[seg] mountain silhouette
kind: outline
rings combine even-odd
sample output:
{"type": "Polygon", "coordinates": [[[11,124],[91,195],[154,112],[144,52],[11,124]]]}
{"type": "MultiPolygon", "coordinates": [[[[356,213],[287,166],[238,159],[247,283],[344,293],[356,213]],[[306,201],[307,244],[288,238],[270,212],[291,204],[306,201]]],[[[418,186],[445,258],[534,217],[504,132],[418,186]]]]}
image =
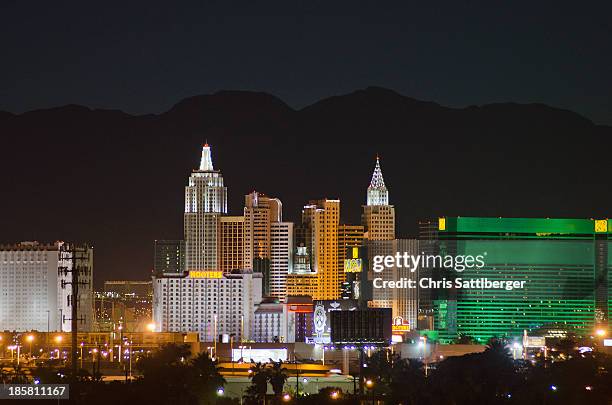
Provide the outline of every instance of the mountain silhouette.
{"type": "Polygon", "coordinates": [[[546,217],[609,217],[612,198],[609,157],[612,144],[612,127],[597,125],[576,113],[540,104],[501,103],[455,108],[409,98],[389,89],[370,87],[347,94],[329,97],[296,111],[274,95],[259,92],[227,91],[186,98],[162,114],[133,115],[117,110],[93,109],[76,104],[15,114],[0,111],[2,194],[0,201],[0,242],[70,240],[88,240],[96,247],[95,266],[96,281],[114,278],[135,279],[148,278],[152,263],[153,239],[182,238],[183,188],[191,170],[197,167],[202,143],[211,143],[215,168],[221,170],[228,188],[230,213],[241,214],[245,195],[254,189],[282,199],[286,220],[300,221],[301,207],[312,198],[341,198],[341,220],[357,224],[377,153],[381,157],[382,171],[397,213],[399,237],[416,236],[418,221],[442,215],[546,217]]]}

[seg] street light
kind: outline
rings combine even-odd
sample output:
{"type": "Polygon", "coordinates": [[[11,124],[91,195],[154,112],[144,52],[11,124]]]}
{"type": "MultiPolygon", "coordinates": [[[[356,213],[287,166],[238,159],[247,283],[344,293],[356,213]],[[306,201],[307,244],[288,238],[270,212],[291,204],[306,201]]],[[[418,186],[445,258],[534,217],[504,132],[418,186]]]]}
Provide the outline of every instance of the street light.
{"type": "Polygon", "coordinates": [[[418,346],[423,349],[423,357],[425,369],[425,375],[427,378],[428,374],[428,363],[427,358],[428,360],[427,347],[427,336],[425,335],[426,336],[421,336],[419,342],[418,346]]]}
{"type": "Polygon", "coordinates": [[[30,357],[32,357],[32,343],[34,339],[34,336],[32,335],[28,335],[26,338],[26,339],[29,343],[30,357]]]}
{"type": "MultiPolygon", "coordinates": [[[[130,340],[129,345],[129,371],[130,381],[132,378],[132,355],[133,353],[132,340],[130,340]]],[[[126,345],[128,344],[126,341],[126,345]]]]}
{"type": "Polygon", "coordinates": [[[601,328],[596,330],[596,335],[600,337],[602,337],[606,335],[606,330],[601,328]]]}
{"type": "Polygon", "coordinates": [[[287,393],[286,392],[283,396],[283,401],[288,402],[291,400],[291,396],[287,393]]]}
{"type": "Polygon", "coordinates": [[[338,399],[339,395],[338,391],[332,391],[330,395],[331,399],[338,399]]]}
{"type": "Polygon", "coordinates": [[[83,352],[84,342],[81,342],[80,345],[80,368],[83,369],[83,352]]]}
{"type": "Polygon", "coordinates": [[[372,399],[372,403],[373,405],[375,401],[374,398],[374,393],[373,389],[374,383],[371,379],[367,379],[365,383],[366,387],[370,390],[370,392],[372,399]]]}
{"type": "Polygon", "coordinates": [[[216,392],[218,396],[223,396],[224,394],[224,389],[225,388],[222,387],[218,388],[216,392]]]}
{"type": "Polygon", "coordinates": [[[148,324],[147,325],[147,329],[151,332],[155,332],[156,328],[156,324],[152,322],[148,324]]]}

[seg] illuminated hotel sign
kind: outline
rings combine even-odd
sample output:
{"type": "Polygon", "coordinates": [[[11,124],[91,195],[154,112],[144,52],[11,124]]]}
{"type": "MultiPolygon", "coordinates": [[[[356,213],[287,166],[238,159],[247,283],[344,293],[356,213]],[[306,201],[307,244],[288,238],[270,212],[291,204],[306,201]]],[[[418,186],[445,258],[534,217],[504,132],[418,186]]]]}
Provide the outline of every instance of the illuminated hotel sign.
{"type": "Polygon", "coordinates": [[[598,233],[603,233],[608,231],[608,222],[606,219],[603,219],[599,220],[595,220],[595,232],[598,233]]]}
{"type": "Polygon", "coordinates": [[[408,323],[404,321],[404,319],[400,316],[393,318],[392,331],[393,332],[406,332],[410,331],[410,327],[408,323]]]}
{"type": "Polygon", "coordinates": [[[345,259],[344,264],[344,273],[358,273],[362,272],[362,260],[359,256],[359,248],[354,246],[351,250],[351,254],[352,258],[348,259],[345,259]]]}
{"type": "Polygon", "coordinates": [[[360,273],[362,270],[362,259],[358,258],[356,259],[345,259],[344,266],[344,272],[347,273],[360,273]]]}
{"type": "Polygon", "coordinates": [[[189,271],[189,278],[212,278],[217,279],[222,278],[224,272],[220,271],[189,271]]]}

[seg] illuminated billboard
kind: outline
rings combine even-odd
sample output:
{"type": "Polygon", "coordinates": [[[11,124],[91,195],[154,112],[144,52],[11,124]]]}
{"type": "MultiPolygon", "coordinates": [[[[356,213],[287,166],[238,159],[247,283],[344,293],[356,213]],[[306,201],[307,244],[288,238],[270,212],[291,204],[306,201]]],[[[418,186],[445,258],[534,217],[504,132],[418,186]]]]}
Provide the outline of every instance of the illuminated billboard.
{"type": "Polygon", "coordinates": [[[314,301],[313,328],[313,334],[312,338],[308,339],[308,342],[322,344],[326,344],[331,342],[330,334],[331,336],[330,313],[336,311],[352,311],[357,310],[357,301],[348,299],[346,300],[322,300],[314,301]]]}
{"type": "Polygon", "coordinates": [[[286,348],[278,349],[252,349],[245,346],[241,349],[234,348],[232,352],[232,361],[240,361],[241,359],[246,362],[259,363],[266,363],[271,360],[276,362],[281,361],[286,362],[288,358],[288,353],[286,348]]]}
{"type": "Polygon", "coordinates": [[[222,271],[195,271],[191,270],[193,271],[189,271],[189,278],[211,278],[218,279],[223,277],[223,275],[222,271]]]}
{"type": "Polygon", "coordinates": [[[409,323],[400,316],[398,316],[393,319],[392,330],[394,332],[406,332],[410,331],[410,328],[409,323]]]}
{"type": "Polygon", "coordinates": [[[345,259],[344,264],[344,272],[347,273],[361,273],[363,267],[361,258],[354,258],[350,259],[345,259]]]}

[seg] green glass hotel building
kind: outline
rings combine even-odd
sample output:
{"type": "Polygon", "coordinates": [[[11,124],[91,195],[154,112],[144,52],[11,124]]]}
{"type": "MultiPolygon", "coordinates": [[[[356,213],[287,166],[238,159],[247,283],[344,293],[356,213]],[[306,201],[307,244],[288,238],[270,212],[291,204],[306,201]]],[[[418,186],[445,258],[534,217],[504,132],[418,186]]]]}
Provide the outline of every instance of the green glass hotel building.
{"type": "MultiPolygon", "coordinates": [[[[456,256],[461,255],[483,256],[483,267],[469,269],[459,272],[453,269],[434,269],[428,274],[435,279],[487,279],[491,281],[525,281],[523,289],[461,288],[439,289],[432,291],[420,290],[423,305],[429,305],[438,339],[442,342],[452,341],[463,333],[484,342],[493,337],[520,337],[525,329],[531,334],[563,333],[570,332],[580,336],[592,335],[595,328],[609,326],[611,280],[608,275],[612,262],[610,251],[612,222],[605,219],[498,218],[468,217],[443,217],[421,225],[421,241],[427,253],[456,256]]],[[[421,277],[429,272],[423,271],[421,277]]]]}

